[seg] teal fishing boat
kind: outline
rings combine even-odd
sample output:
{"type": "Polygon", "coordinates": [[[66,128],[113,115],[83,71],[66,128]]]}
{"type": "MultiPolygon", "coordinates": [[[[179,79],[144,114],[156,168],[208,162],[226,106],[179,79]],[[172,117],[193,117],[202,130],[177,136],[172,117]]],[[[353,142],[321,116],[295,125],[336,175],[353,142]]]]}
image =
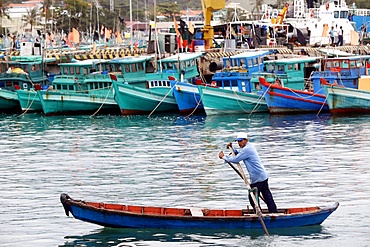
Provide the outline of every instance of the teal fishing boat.
{"type": "Polygon", "coordinates": [[[228,57],[223,59],[223,68],[220,72],[216,72],[212,79],[212,85],[199,85],[198,88],[204,107],[204,109],[207,115],[229,114],[242,113],[266,112],[268,111],[266,103],[263,96],[259,93],[260,89],[259,84],[251,83],[252,73],[255,72],[262,71],[265,58],[269,53],[269,51],[250,51],[228,57]]]}
{"type": "Polygon", "coordinates": [[[44,113],[48,115],[72,114],[111,113],[119,113],[119,108],[114,98],[111,76],[114,76],[118,82],[134,81],[138,78],[146,77],[144,69],[146,62],[153,59],[149,56],[140,57],[124,58],[108,60],[103,60],[93,59],[60,64],[61,68],[61,75],[55,77],[52,86],[47,91],[39,90],[38,94],[44,113]]]}
{"type": "Polygon", "coordinates": [[[346,87],[336,84],[335,85],[328,83],[328,81],[323,78],[321,80],[324,90],[329,108],[331,114],[335,115],[339,115],[344,114],[344,115],[357,114],[370,114],[370,89],[369,85],[370,79],[369,77],[364,80],[360,80],[359,89],[346,87]]]}
{"type": "Polygon", "coordinates": [[[187,80],[191,81],[192,80],[199,75],[197,63],[197,59],[202,56],[202,53],[180,53],[157,61],[157,71],[147,71],[144,76],[136,81],[124,81],[126,82],[113,81],[113,83],[115,94],[115,99],[118,104],[123,115],[144,114],[155,112],[178,111],[176,99],[174,98],[170,81],[168,76],[182,81],[187,80]]]}
{"type": "Polygon", "coordinates": [[[35,97],[34,85],[45,85],[49,83],[48,75],[45,71],[49,63],[55,62],[55,58],[42,59],[42,56],[13,56],[10,61],[2,61],[0,64],[3,73],[0,74],[0,111],[5,112],[17,112],[24,108],[31,107],[27,106],[35,97]],[[26,102],[26,104],[22,103],[26,102]]]}

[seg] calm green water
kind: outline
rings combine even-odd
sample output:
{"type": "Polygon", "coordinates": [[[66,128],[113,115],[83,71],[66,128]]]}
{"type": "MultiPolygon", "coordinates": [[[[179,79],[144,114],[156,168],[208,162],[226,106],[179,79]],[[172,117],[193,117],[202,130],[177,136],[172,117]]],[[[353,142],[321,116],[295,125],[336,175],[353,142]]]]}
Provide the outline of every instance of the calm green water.
{"type": "Polygon", "coordinates": [[[230,116],[181,118],[175,115],[146,117],[98,116],[91,118],[85,116],[47,117],[35,114],[27,114],[21,117],[14,115],[0,115],[1,162],[0,169],[0,246],[227,246],[368,246],[370,242],[369,198],[370,194],[370,116],[333,118],[328,115],[317,117],[313,115],[271,117],[267,114],[247,116],[234,115],[230,116]],[[225,150],[225,144],[235,139],[235,131],[248,131],[251,141],[255,144],[270,175],[270,186],[278,207],[330,205],[337,201],[341,205],[321,226],[284,230],[270,230],[271,236],[266,236],[260,231],[153,230],[137,229],[110,229],[79,221],[65,215],[59,197],[61,193],[67,193],[73,198],[94,201],[161,206],[219,208],[242,208],[249,204],[244,183],[229,166],[217,158],[218,150],[225,150]]]}

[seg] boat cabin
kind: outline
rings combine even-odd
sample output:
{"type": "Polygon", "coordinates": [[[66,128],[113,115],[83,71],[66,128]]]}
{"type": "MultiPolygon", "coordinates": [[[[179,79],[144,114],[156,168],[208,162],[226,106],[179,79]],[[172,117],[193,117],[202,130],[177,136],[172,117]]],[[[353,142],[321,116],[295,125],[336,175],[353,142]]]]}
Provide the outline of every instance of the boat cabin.
{"type": "Polygon", "coordinates": [[[253,86],[249,83],[253,73],[263,71],[263,66],[265,58],[270,52],[268,51],[249,51],[232,56],[223,58],[223,64],[224,68],[220,72],[216,72],[212,78],[212,82],[215,86],[236,91],[246,92],[250,92],[254,91],[253,86]]]}
{"type": "Polygon", "coordinates": [[[152,63],[153,57],[151,56],[139,56],[137,57],[117,58],[105,61],[100,63],[99,66],[100,70],[109,72],[107,73],[112,74],[118,76],[122,76],[127,83],[145,81],[146,77],[146,73],[150,73],[154,71],[152,63]]]}
{"type": "Polygon", "coordinates": [[[3,71],[0,75],[0,88],[5,88],[9,90],[15,90],[19,89],[28,90],[33,87],[34,84],[39,84],[44,85],[49,83],[49,80],[45,71],[47,63],[54,62],[55,58],[49,59],[51,58],[44,59],[40,56],[30,56],[26,57],[22,56],[13,56],[10,61],[3,61],[0,63],[1,71],[3,71]]]}
{"type": "Polygon", "coordinates": [[[312,57],[302,56],[300,57],[288,58],[276,60],[265,61],[264,68],[265,72],[261,73],[254,73],[251,80],[254,84],[259,85],[259,77],[265,77],[266,81],[272,83],[278,83],[285,87],[288,87],[293,89],[302,90],[307,89],[307,83],[305,79],[309,78],[311,73],[319,68],[321,57],[312,57]]]}
{"type": "Polygon", "coordinates": [[[164,80],[168,80],[168,76],[172,76],[177,79],[181,80],[181,78],[191,81],[196,77],[199,76],[198,64],[197,59],[204,55],[201,53],[180,53],[175,55],[174,55],[161,59],[157,61],[157,65],[158,71],[154,73],[147,73],[147,79],[150,80],[157,79],[164,80]]]}
{"type": "Polygon", "coordinates": [[[362,77],[370,75],[370,55],[363,55],[359,56],[341,57],[333,58],[329,58],[323,59],[322,64],[322,71],[318,71],[313,73],[311,77],[313,83],[314,91],[317,93],[323,93],[321,85],[320,78],[324,78],[328,83],[332,84],[336,84],[351,88],[358,89],[359,79],[362,77]]]}
{"type": "Polygon", "coordinates": [[[252,75],[252,73],[256,72],[260,72],[263,70],[264,58],[271,53],[268,51],[248,51],[250,52],[245,52],[235,55],[223,58],[223,70],[221,71],[238,70],[246,70],[247,73],[248,71],[248,75],[252,75]]]}
{"type": "MultiPolygon", "coordinates": [[[[64,63],[60,64],[61,70],[61,74],[56,76],[55,76],[54,80],[50,89],[55,90],[65,91],[86,92],[89,90],[85,82],[85,79],[90,76],[96,74],[104,74],[108,77],[109,76],[107,71],[99,71],[99,64],[105,60],[99,59],[87,59],[89,60],[77,61],[73,61],[70,63],[64,63]]],[[[95,89],[96,88],[107,87],[109,86],[107,82],[103,83],[104,82],[96,82],[96,85],[90,86],[95,89]]]]}

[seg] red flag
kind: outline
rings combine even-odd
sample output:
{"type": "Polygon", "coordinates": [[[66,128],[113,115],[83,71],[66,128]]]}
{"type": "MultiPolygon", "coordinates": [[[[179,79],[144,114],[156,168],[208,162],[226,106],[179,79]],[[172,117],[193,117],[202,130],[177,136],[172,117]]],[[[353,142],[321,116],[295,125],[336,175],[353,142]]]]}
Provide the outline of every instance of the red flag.
{"type": "Polygon", "coordinates": [[[117,81],[117,79],[116,75],[112,74],[110,74],[111,81],[112,80],[117,81]]]}

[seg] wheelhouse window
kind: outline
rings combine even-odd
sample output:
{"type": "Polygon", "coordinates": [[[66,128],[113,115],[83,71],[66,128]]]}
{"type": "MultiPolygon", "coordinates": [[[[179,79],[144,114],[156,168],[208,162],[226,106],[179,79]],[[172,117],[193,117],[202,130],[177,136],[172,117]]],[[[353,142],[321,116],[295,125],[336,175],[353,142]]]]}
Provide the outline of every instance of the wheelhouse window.
{"type": "Polygon", "coordinates": [[[142,64],[141,62],[137,64],[138,71],[143,71],[144,69],[143,62],[142,64]]]}
{"type": "Polygon", "coordinates": [[[131,64],[131,72],[136,72],[137,71],[136,66],[136,64],[131,64]]]}
{"type": "Polygon", "coordinates": [[[226,67],[230,67],[231,65],[231,61],[229,60],[224,60],[224,66],[226,67]]]}
{"type": "Polygon", "coordinates": [[[326,68],[332,68],[333,67],[333,63],[331,61],[327,61],[325,64],[326,68]]]}
{"type": "Polygon", "coordinates": [[[63,74],[67,75],[71,74],[69,72],[69,67],[63,67],[63,74]]]}
{"type": "Polygon", "coordinates": [[[246,60],[247,59],[243,58],[241,59],[240,60],[240,66],[245,66],[246,64],[246,60]]]}
{"type": "Polygon", "coordinates": [[[349,68],[349,61],[346,60],[342,62],[342,66],[340,67],[345,68],[349,68]]]}
{"type": "Polygon", "coordinates": [[[340,14],[340,18],[346,19],[348,16],[348,11],[341,11],[340,14]]]}

